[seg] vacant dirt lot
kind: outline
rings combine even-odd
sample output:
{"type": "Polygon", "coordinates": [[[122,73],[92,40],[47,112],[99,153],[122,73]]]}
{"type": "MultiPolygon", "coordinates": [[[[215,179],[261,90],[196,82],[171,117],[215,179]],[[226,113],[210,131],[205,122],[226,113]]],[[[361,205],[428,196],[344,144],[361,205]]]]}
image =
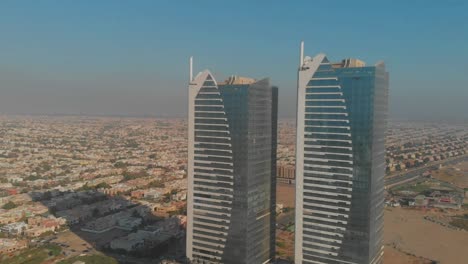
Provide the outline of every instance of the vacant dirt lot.
{"type": "MultiPolygon", "coordinates": [[[[385,222],[384,235],[386,251],[393,252],[389,248],[394,247],[404,252],[408,252],[417,256],[439,261],[443,264],[453,264],[464,263],[468,258],[468,252],[467,248],[468,242],[468,232],[453,230],[423,219],[426,212],[407,209],[397,208],[387,208],[385,211],[385,222]]],[[[413,263],[411,262],[405,262],[406,255],[403,254],[402,262],[384,262],[387,263],[413,263]]]]}
{"type": "Polygon", "coordinates": [[[284,207],[294,207],[295,199],[295,185],[293,184],[277,184],[277,203],[280,203],[284,205],[284,207]]]}
{"type": "Polygon", "coordinates": [[[431,261],[420,257],[413,256],[410,254],[405,253],[391,247],[387,246],[386,248],[385,246],[384,259],[384,263],[387,264],[431,264],[431,261]]]}
{"type": "Polygon", "coordinates": [[[465,162],[445,167],[432,173],[433,177],[437,178],[437,179],[451,183],[460,188],[468,188],[468,162],[465,162]]]}
{"type": "MultiPolygon", "coordinates": [[[[424,215],[428,215],[439,220],[443,219],[455,214],[460,214],[463,212],[446,212],[444,213],[436,211],[426,212],[408,209],[396,208],[385,208],[385,226],[384,230],[385,252],[384,259],[386,264],[426,264],[431,262],[428,260],[438,260],[442,264],[456,264],[467,263],[468,255],[467,244],[468,246],[468,232],[453,230],[423,219],[424,215]]],[[[294,185],[286,185],[282,184],[277,186],[277,197],[278,203],[282,203],[286,206],[294,207],[294,185]]],[[[278,232],[278,241],[281,246],[277,249],[283,257],[292,256],[292,252],[290,248],[294,238],[291,233],[285,232],[278,232]]]]}
{"type": "Polygon", "coordinates": [[[66,231],[58,234],[56,239],[55,239],[50,242],[56,243],[62,245],[62,249],[66,254],[66,256],[80,255],[79,254],[83,253],[83,251],[88,250],[92,253],[95,252],[93,246],[83,239],[76,234],[70,231],[66,231]]]}

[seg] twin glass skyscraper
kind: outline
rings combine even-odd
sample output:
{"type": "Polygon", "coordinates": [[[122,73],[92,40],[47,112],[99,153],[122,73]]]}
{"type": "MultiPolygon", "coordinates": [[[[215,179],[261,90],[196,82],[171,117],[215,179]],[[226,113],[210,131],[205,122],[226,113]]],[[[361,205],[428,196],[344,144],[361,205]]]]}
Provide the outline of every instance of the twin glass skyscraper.
{"type": "Polygon", "coordinates": [[[388,74],[383,63],[379,63],[374,66],[366,67],[364,62],[354,59],[346,59],[339,63],[331,63],[323,53],[312,58],[303,56],[303,43],[301,43],[301,50],[298,81],[296,163],[295,263],[316,263],[339,264],[347,263],[372,264],[382,262],[383,248],[383,226],[385,151],[384,142],[387,114],[388,74]]]}
{"type": "MultiPolygon", "coordinates": [[[[303,56],[302,42],[298,75],[296,164],[295,263],[355,264],[372,264],[381,263],[383,254],[383,224],[385,151],[384,136],[386,128],[388,88],[388,75],[382,62],[370,67],[356,59],[348,59],[332,64],[323,53],[312,58],[303,56]]],[[[268,79],[258,81],[248,78],[233,76],[218,84],[209,71],[204,71],[192,78],[192,61],[190,67],[189,102],[189,127],[187,256],[194,263],[269,263],[275,256],[276,156],[278,90],[270,85],[268,79]]]]}
{"type": "Polygon", "coordinates": [[[191,74],[189,87],[188,190],[187,256],[194,263],[267,263],[274,259],[276,188],[277,100],[277,89],[270,86],[268,78],[258,81],[248,78],[232,76],[222,83],[218,83],[209,71],[203,71],[193,78],[191,74]]]}

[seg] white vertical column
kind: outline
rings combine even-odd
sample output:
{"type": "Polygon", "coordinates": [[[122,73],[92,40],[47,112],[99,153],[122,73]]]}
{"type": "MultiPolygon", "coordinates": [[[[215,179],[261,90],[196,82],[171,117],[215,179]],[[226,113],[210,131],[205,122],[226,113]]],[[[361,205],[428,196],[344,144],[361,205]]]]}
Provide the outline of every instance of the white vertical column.
{"type": "Polygon", "coordinates": [[[188,95],[188,154],[187,177],[188,182],[187,197],[187,222],[186,233],[186,256],[191,260],[193,260],[193,221],[194,185],[193,175],[194,173],[194,124],[195,98],[200,88],[200,85],[193,81],[193,58],[194,57],[190,56],[189,61],[189,72],[188,95]]]}
{"type": "Polygon", "coordinates": [[[302,249],[303,243],[303,220],[303,179],[304,141],[305,103],[305,87],[303,84],[306,79],[312,77],[302,70],[304,53],[304,42],[301,40],[300,47],[300,62],[298,70],[297,91],[297,97],[296,128],[296,161],[295,190],[295,263],[302,263],[302,257],[303,253],[302,249]]]}
{"type": "Polygon", "coordinates": [[[304,62],[303,60],[304,56],[304,41],[301,41],[300,46],[300,58],[299,69],[301,68],[304,62]]]}
{"type": "Polygon", "coordinates": [[[190,56],[189,63],[189,83],[193,81],[193,56],[190,56]]]}

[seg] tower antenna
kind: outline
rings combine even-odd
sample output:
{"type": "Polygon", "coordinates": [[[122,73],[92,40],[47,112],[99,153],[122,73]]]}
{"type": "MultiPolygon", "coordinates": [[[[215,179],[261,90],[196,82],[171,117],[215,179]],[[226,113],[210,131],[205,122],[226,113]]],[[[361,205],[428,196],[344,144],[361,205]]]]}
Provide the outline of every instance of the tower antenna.
{"type": "Polygon", "coordinates": [[[304,62],[304,41],[301,41],[300,46],[300,61],[299,68],[301,68],[304,62]]]}
{"type": "Polygon", "coordinates": [[[189,63],[189,83],[193,81],[193,56],[190,56],[189,63]]]}

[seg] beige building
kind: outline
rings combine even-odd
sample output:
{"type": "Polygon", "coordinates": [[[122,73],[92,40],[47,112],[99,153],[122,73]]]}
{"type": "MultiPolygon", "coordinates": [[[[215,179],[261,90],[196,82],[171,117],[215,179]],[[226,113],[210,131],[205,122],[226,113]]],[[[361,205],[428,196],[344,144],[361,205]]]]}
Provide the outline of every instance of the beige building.
{"type": "Polygon", "coordinates": [[[20,240],[12,239],[0,238],[0,256],[11,254],[15,252],[16,251],[26,248],[28,245],[26,240],[20,240]]]}

